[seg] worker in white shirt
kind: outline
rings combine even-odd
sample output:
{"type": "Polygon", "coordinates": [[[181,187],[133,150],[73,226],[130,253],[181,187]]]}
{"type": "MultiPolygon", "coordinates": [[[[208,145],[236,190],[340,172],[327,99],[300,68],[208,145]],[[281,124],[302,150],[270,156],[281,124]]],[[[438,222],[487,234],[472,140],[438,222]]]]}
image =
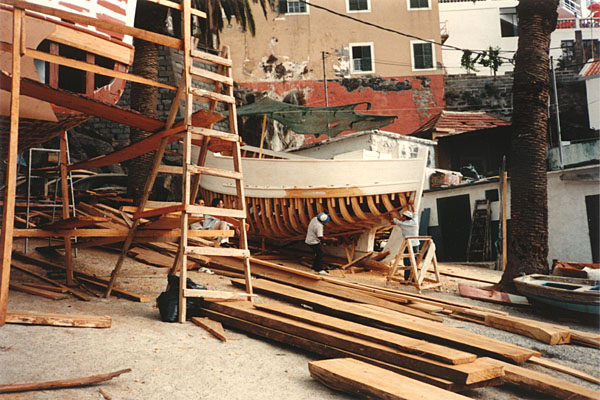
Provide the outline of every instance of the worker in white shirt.
{"type": "MultiPolygon", "coordinates": [[[[418,236],[419,230],[417,219],[417,213],[413,213],[407,210],[402,212],[400,219],[394,218],[391,220],[396,226],[400,227],[402,234],[404,238],[418,236]]],[[[419,253],[420,240],[416,239],[411,239],[410,244],[412,247],[415,255],[419,253]]],[[[408,269],[404,271],[404,279],[407,280],[410,278],[410,272],[412,272],[408,269]]],[[[410,266],[410,260],[404,258],[404,266],[410,266]]]]}
{"type": "Polygon", "coordinates": [[[324,225],[330,221],[330,217],[325,213],[319,213],[318,215],[312,218],[307,229],[307,235],[306,233],[305,243],[312,249],[315,254],[315,256],[312,267],[313,271],[320,274],[326,275],[328,274],[323,264],[323,258],[322,241],[336,242],[337,238],[324,237],[324,225]]]}

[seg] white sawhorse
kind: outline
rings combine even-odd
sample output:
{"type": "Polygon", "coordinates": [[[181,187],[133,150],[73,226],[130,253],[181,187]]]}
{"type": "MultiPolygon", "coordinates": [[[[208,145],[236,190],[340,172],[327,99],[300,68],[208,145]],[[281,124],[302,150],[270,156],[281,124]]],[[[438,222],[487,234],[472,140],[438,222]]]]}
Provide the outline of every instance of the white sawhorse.
{"type": "Polygon", "coordinates": [[[426,289],[441,286],[440,277],[437,266],[437,261],[435,253],[435,244],[430,236],[415,236],[413,237],[405,237],[400,250],[392,261],[390,271],[387,277],[388,281],[393,280],[415,286],[420,293],[422,289],[426,289]],[[419,239],[422,243],[420,251],[415,254],[409,241],[419,239]],[[404,279],[404,270],[411,270],[408,280],[404,279]],[[405,258],[410,260],[410,265],[405,267],[404,263],[405,258]],[[433,273],[434,277],[425,276],[429,273],[433,273]]]}

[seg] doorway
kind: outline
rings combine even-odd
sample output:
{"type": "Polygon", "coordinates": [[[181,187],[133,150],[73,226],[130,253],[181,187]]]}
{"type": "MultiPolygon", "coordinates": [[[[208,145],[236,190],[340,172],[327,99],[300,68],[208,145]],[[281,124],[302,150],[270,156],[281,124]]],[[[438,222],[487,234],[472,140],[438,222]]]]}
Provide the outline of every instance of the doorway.
{"type": "Polygon", "coordinates": [[[437,199],[437,204],[438,220],[440,228],[444,251],[438,258],[442,261],[465,261],[471,222],[470,196],[467,194],[437,199]]]}

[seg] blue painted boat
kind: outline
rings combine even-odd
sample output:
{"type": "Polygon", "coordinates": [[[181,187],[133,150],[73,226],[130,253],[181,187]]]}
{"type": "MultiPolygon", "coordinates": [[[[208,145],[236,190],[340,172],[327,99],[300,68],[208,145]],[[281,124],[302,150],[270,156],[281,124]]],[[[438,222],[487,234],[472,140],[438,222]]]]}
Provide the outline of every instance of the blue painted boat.
{"type": "Polygon", "coordinates": [[[587,279],[557,276],[536,274],[515,278],[514,280],[517,290],[531,301],[545,304],[561,309],[595,315],[600,315],[600,281],[587,279]]]}

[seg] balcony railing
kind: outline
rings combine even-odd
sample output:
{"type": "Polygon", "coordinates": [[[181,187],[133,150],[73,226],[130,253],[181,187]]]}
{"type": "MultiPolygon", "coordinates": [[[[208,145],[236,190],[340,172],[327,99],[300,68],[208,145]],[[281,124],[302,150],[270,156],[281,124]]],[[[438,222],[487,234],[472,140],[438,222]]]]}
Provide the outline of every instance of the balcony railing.
{"type": "Polygon", "coordinates": [[[559,19],[557,22],[557,29],[569,29],[590,28],[600,28],[600,18],[572,18],[570,19],[559,19]]]}

